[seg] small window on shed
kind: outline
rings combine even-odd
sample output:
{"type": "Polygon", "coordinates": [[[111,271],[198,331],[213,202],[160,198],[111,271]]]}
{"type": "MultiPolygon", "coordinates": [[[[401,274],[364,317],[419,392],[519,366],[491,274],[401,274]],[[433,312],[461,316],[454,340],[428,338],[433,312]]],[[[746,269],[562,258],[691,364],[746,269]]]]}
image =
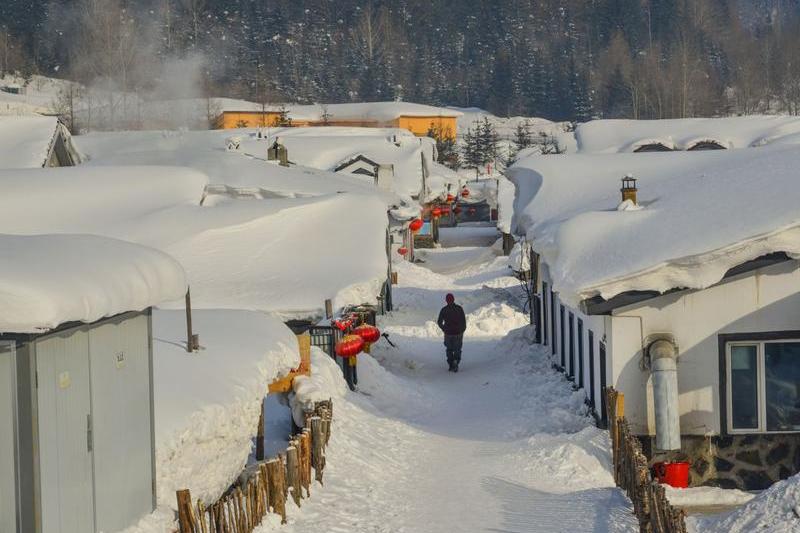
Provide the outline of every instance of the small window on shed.
{"type": "Polygon", "coordinates": [[[673,150],[665,145],[661,143],[648,143],[650,144],[645,144],[638,147],[634,150],[634,153],[659,152],[669,152],[673,150]]]}
{"type": "Polygon", "coordinates": [[[687,151],[717,150],[722,150],[726,149],[724,146],[717,142],[713,141],[702,141],[694,144],[687,149],[687,151]]]}

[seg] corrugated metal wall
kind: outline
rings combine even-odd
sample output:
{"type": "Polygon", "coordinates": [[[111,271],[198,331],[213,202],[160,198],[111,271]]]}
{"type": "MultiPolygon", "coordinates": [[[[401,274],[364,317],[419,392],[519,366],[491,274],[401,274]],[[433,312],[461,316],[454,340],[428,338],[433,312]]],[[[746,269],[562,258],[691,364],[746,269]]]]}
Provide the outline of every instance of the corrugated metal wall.
{"type": "Polygon", "coordinates": [[[0,345],[0,532],[15,532],[17,527],[16,493],[15,446],[15,395],[14,348],[15,344],[3,342],[0,345]]]}
{"type": "Polygon", "coordinates": [[[88,345],[89,337],[87,332],[79,330],[44,338],[36,343],[37,368],[39,385],[37,390],[38,408],[39,447],[42,533],[83,533],[95,531],[94,522],[92,480],[92,463],[87,430],[90,412],[90,394],[88,345]]]}
{"type": "Polygon", "coordinates": [[[151,512],[153,507],[150,390],[150,364],[148,334],[148,316],[140,315],[118,323],[107,323],[93,329],[89,333],[94,449],[95,510],[97,531],[117,531],[136,523],[142,516],[151,512]]]}

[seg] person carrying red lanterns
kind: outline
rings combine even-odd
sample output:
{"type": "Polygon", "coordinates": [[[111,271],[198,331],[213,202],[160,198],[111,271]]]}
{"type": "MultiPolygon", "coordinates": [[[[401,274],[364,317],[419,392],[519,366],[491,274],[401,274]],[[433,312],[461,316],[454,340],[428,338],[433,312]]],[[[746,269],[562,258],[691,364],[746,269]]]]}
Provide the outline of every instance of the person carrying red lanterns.
{"type": "Polygon", "coordinates": [[[455,303],[455,299],[453,294],[449,293],[445,297],[447,305],[441,309],[438,317],[437,324],[444,334],[444,344],[446,348],[447,361],[451,372],[458,372],[462,351],[463,339],[463,335],[466,329],[466,318],[463,308],[455,303]]]}

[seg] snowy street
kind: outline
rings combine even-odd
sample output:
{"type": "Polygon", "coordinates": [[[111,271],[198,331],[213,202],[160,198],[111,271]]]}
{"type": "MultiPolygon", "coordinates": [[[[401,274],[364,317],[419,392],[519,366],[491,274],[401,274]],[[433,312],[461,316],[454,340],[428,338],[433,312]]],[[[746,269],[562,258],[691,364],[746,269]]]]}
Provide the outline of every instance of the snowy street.
{"type": "MultiPolygon", "coordinates": [[[[397,347],[382,341],[359,360],[359,391],[335,401],[335,417],[324,487],[315,486],[300,510],[291,506],[289,522],[281,531],[376,532],[445,532],[460,531],[545,532],[634,531],[638,529],[624,494],[615,488],[609,469],[609,445],[607,433],[595,428],[579,395],[560,374],[551,369],[547,354],[532,344],[517,279],[509,276],[508,260],[490,248],[498,237],[495,228],[464,227],[442,231],[443,248],[417,252],[424,265],[396,264],[400,282],[394,293],[396,309],[379,324],[397,347]],[[447,292],[453,292],[468,316],[461,370],[456,374],[447,372],[442,337],[434,320],[447,292]]],[[[263,531],[276,528],[274,515],[263,531]]]]}

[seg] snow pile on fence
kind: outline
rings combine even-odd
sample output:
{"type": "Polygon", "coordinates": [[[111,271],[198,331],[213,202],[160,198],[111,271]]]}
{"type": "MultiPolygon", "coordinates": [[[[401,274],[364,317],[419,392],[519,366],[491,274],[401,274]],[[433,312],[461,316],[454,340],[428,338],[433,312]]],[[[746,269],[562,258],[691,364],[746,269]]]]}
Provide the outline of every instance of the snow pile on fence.
{"type": "Polygon", "coordinates": [[[216,501],[237,477],[247,462],[260,415],[261,402],[269,384],[298,366],[300,359],[296,337],[283,323],[262,313],[232,310],[194,310],[193,315],[193,331],[199,334],[201,350],[189,354],[185,349],[186,325],[184,311],[167,311],[157,310],[153,316],[155,408],[158,495],[160,505],[176,506],[175,490],[189,488],[194,497],[210,502],[216,501]]]}
{"type": "Polygon", "coordinates": [[[516,185],[515,232],[528,237],[549,266],[555,289],[571,304],[600,294],[605,299],[630,290],[657,290],[663,292],[676,287],[702,289],[719,281],[730,268],[769,253],[781,251],[800,256],[800,207],[797,202],[796,170],[800,164],[800,154],[794,146],[768,146],[752,150],[651,154],[580,155],[526,158],[509,170],[509,176],[516,185]],[[620,180],[628,172],[638,179],[640,211],[618,211],[620,180]]]}
{"type": "Polygon", "coordinates": [[[796,532],[800,527],[800,474],[777,483],[758,495],[745,505],[735,510],[725,514],[706,517],[689,517],[686,522],[694,526],[695,531],[707,533],[748,533],[754,531],[769,533],[783,533],[796,532]]]}
{"type": "Polygon", "coordinates": [[[758,146],[774,142],[784,137],[800,134],[800,118],[780,116],[750,116],[744,117],[655,120],[595,120],[578,126],[575,135],[580,153],[602,153],[633,152],[644,145],[659,144],[671,150],[688,150],[700,143],[712,143],[726,149],[758,146]]]}
{"type": "Polygon", "coordinates": [[[317,347],[311,347],[311,365],[312,371],[310,376],[296,376],[293,381],[293,390],[289,397],[290,406],[295,423],[299,428],[305,426],[304,412],[313,410],[315,402],[339,398],[347,394],[347,386],[342,376],[342,371],[333,358],[317,347]]]}
{"type": "Polygon", "coordinates": [[[0,332],[28,333],[44,331],[72,321],[91,322],[127,311],[139,311],[168,300],[182,298],[186,290],[184,271],[177,262],[165,254],[153,249],[112,239],[87,235],[48,235],[26,236],[0,235],[0,313],[0,332]]]}
{"type": "Polygon", "coordinates": [[[51,142],[58,126],[57,118],[37,115],[30,116],[0,116],[0,168],[41,168],[46,162],[51,142]]]}

